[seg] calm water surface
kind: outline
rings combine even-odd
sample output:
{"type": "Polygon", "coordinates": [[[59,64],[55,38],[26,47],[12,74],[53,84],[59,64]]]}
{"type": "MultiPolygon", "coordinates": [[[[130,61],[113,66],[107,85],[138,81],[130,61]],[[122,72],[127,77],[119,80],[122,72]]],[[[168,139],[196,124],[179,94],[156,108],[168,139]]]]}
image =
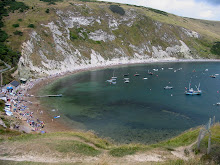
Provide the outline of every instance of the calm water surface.
{"type": "Polygon", "coordinates": [[[41,101],[51,112],[51,116],[61,115],[61,118],[54,120],[62,120],[72,127],[87,130],[92,130],[102,137],[109,137],[116,142],[125,143],[135,142],[146,143],[154,143],[174,136],[192,127],[207,123],[210,117],[216,116],[216,120],[220,120],[220,106],[212,105],[220,101],[220,75],[213,79],[209,75],[220,74],[220,63],[216,62],[192,62],[190,63],[159,63],[117,67],[101,70],[84,72],[63,78],[45,87],[40,94],[62,94],[65,96],[58,98],[45,98],[41,101]],[[203,92],[201,96],[188,96],[184,94],[185,88],[189,86],[190,81],[192,88],[196,89],[195,85],[201,84],[200,87],[203,92]],[[116,85],[105,82],[113,76],[118,76],[116,85]],[[123,75],[129,73],[130,83],[124,83],[123,75]],[[166,85],[173,86],[172,90],[163,90],[166,85]],[[154,72],[154,75],[148,75],[148,70],[154,72]],[[181,67],[183,69],[175,72],[173,72],[181,67]],[[141,76],[134,76],[135,72],[141,76]],[[149,78],[144,81],[143,77],[149,78]],[[153,71],[153,69],[158,69],[158,71],[153,71]]]}

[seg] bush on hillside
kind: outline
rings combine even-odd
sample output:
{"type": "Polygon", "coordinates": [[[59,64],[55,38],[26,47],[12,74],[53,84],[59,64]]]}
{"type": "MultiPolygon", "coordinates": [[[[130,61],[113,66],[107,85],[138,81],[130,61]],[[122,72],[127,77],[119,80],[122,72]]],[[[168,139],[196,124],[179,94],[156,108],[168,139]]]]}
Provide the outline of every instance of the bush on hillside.
{"type": "Polygon", "coordinates": [[[22,2],[17,2],[14,0],[7,0],[9,1],[5,3],[8,3],[5,5],[10,7],[8,8],[10,12],[14,12],[15,10],[19,10],[20,12],[24,12],[22,11],[26,10],[30,8],[22,2]]]}
{"type": "Polygon", "coordinates": [[[39,1],[48,2],[49,5],[53,4],[53,5],[57,4],[54,2],[62,2],[64,0],[41,0],[39,1]]]}
{"type": "Polygon", "coordinates": [[[121,7],[117,5],[110,5],[109,8],[113,13],[118,13],[116,14],[124,15],[125,13],[124,9],[121,7]]]}
{"type": "Polygon", "coordinates": [[[15,35],[17,35],[22,36],[23,34],[23,32],[16,30],[16,31],[12,33],[15,35]]]}
{"type": "Polygon", "coordinates": [[[15,28],[19,27],[19,24],[13,24],[12,26],[15,28]]]}
{"type": "Polygon", "coordinates": [[[34,24],[29,24],[28,27],[31,28],[35,28],[34,24]]]}
{"type": "Polygon", "coordinates": [[[215,54],[216,55],[220,55],[220,42],[215,42],[213,46],[211,48],[211,53],[215,54]]]}
{"type": "Polygon", "coordinates": [[[51,11],[48,9],[47,8],[45,12],[48,13],[51,11]]]}
{"type": "Polygon", "coordinates": [[[93,2],[95,0],[80,0],[78,1],[87,2],[93,2]]]}
{"type": "Polygon", "coordinates": [[[0,42],[4,42],[8,37],[7,33],[4,31],[3,32],[0,28],[0,42]]]}
{"type": "MultiPolygon", "coordinates": [[[[16,68],[18,62],[20,57],[21,56],[19,52],[16,52],[14,51],[5,44],[6,41],[8,37],[7,33],[1,29],[0,29],[0,59],[11,66],[16,68]]],[[[18,2],[15,0],[1,0],[0,3],[0,28],[1,28],[4,26],[4,22],[2,20],[3,16],[8,16],[10,12],[15,12],[13,11],[18,10],[21,12],[30,8],[22,2],[18,2]]],[[[8,83],[9,82],[13,80],[13,78],[10,71],[6,71],[8,72],[4,72],[3,77],[4,83],[6,82],[5,79],[8,83]]],[[[23,35],[23,33],[19,31],[14,32],[15,35],[23,35]]],[[[18,19],[18,21],[22,21],[22,19],[18,19]]],[[[15,26],[17,26],[16,24],[15,26]]]]}
{"type": "Polygon", "coordinates": [[[78,34],[77,34],[72,31],[70,31],[70,38],[72,41],[78,38],[78,34]]]}
{"type": "Polygon", "coordinates": [[[161,14],[167,16],[168,16],[168,13],[163,11],[151,8],[147,8],[150,10],[156,13],[161,14]]]}

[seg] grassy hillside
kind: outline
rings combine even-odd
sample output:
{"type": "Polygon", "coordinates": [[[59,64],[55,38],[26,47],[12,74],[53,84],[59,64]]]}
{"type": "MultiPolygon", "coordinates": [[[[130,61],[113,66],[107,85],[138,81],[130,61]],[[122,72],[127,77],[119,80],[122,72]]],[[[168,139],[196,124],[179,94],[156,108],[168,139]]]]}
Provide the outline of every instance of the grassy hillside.
{"type": "MultiPolygon", "coordinates": [[[[32,161],[36,162],[43,162],[47,161],[55,163],[57,161],[69,163],[72,162],[79,162],[87,164],[88,162],[96,164],[98,163],[102,164],[109,163],[118,163],[123,162],[132,163],[132,158],[136,156],[145,155],[152,155],[156,154],[161,155],[164,161],[160,164],[186,164],[192,162],[189,164],[194,164],[208,162],[220,162],[218,152],[220,148],[220,141],[215,139],[219,138],[220,125],[216,124],[212,129],[212,133],[213,135],[212,139],[213,145],[210,155],[205,155],[206,151],[207,137],[202,142],[200,153],[198,156],[194,157],[194,160],[190,159],[187,161],[179,160],[172,155],[172,151],[176,151],[178,147],[187,146],[195,142],[199,133],[199,128],[189,130],[178,136],[167,141],[162,142],[157,144],[149,145],[136,144],[122,145],[116,145],[104,139],[101,139],[92,133],[74,132],[51,133],[41,134],[24,134],[18,135],[14,133],[8,133],[8,136],[1,136],[0,146],[3,150],[0,151],[0,155],[1,159],[10,157],[18,159],[24,156],[28,159],[25,160],[31,160],[28,158],[32,157],[32,161]],[[131,159],[126,159],[129,157],[131,159]]],[[[189,151],[185,149],[184,151],[186,158],[194,147],[192,147],[189,151]]],[[[199,153],[195,149],[195,153],[199,153]]],[[[14,164],[12,161],[8,163],[14,164]]],[[[1,163],[6,161],[0,161],[1,163]]]]}
{"type": "MultiPolygon", "coordinates": [[[[190,54],[186,56],[179,52],[171,53],[171,57],[182,58],[189,58],[190,55],[193,58],[211,58],[220,59],[220,43],[220,22],[194,19],[181,17],[155,9],[125,4],[120,4],[108,2],[104,2],[85,0],[17,0],[17,2],[24,3],[29,8],[24,10],[14,10],[2,18],[4,23],[3,29],[7,34],[7,38],[4,43],[10,48],[15,51],[20,52],[25,49],[21,44],[29,42],[34,45],[31,55],[27,55],[32,62],[34,66],[43,68],[40,72],[44,72],[47,68],[41,64],[42,62],[47,63],[42,56],[42,54],[49,60],[64,61],[67,54],[71,55],[78,50],[82,56],[74,58],[77,64],[81,64],[83,60],[91,58],[92,50],[99,53],[105,60],[126,56],[131,59],[137,54],[144,57],[153,57],[154,48],[166,51],[167,48],[175,48],[176,45],[180,45],[180,40],[184,42],[190,49],[190,54]],[[65,44],[61,45],[63,53],[57,50],[57,44],[54,38],[54,34],[48,26],[48,23],[54,23],[62,34],[58,40],[65,44]],[[72,20],[67,20],[71,14],[80,19],[85,19],[91,21],[89,25],[83,20],[81,24],[79,22],[66,28],[64,27],[72,20]],[[108,39],[101,39],[96,40],[91,38],[91,34],[96,34],[101,30],[100,34],[108,39]],[[32,32],[36,32],[38,39],[34,38],[32,32]],[[198,33],[198,37],[192,36],[198,33]]],[[[53,67],[59,69],[58,65],[53,67]]],[[[27,64],[27,66],[32,64],[27,64]]]]}
{"type": "MultiPolygon", "coordinates": [[[[71,8],[71,4],[85,4],[92,10],[94,10],[93,16],[102,14],[112,14],[108,7],[115,3],[95,2],[86,2],[70,0],[60,1],[54,3],[56,4],[49,4],[45,2],[37,0],[26,0],[22,1],[30,7],[28,11],[23,13],[17,12],[12,13],[7,17],[5,17],[5,25],[4,29],[10,37],[8,39],[8,44],[16,50],[21,50],[21,44],[28,39],[28,35],[30,31],[35,30],[40,31],[39,26],[41,24],[52,21],[56,19],[55,9],[66,10],[71,8]],[[23,33],[22,36],[14,34],[15,31],[19,31],[23,33]],[[14,27],[15,24],[19,24],[19,27],[14,27]],[[31,24],[35,25],[32,27],[28,26],[31,24]],[[49,11],[48,13],[45,11],[49,11]]],[[[125,35],[124,37],[129,41],[135,40],[131,43],[135,45],[137,41],[138,42],[143,39],[145,31],[140,31],[143,25],[148,25],[152,26],[151,20],[155,20],[167,24],[167,28],[163,28],[166,30],[175,32],[175,25],[186,28],[197,32],[202,35],[201,39],[192,41],[193,46],[196,50],[200,52],[202,56],[211,58],[216,56],[210,56],[206,55],[212,52],[209,51],[213,43],[220,40],[220,22],[209,21],[186,18],[181,17],[177,16],[167,13],[165,14],[162,12],[148,8],[128,5],[119,4],[121,5],[119,6],[126,10],[130,9],[134,9],[141,14],[145,15],[143,22],[141,17],[136,26],[132,26],[132,28],[122,27],[114,32],[122,34],[126,32],[130,34],[129,36],[125,35]],[[174,29],[168,29],[173,27],[174,29]],[[139,34],[135,34],[138,32],[139,34]],[[172,25],[172,27],[169,26],[172,25]]],[[[82,7],[78,7],[78,9],[74,7],[74,10],[81,12],[82,15],[87,16],[89,15],[89,9],[82,7]]],[[[97,50],[103,49],[101,47],[107,48],[105,47],[108,45],[100,45],[99,43],[87,42],[89,48],[93,46],[98,47],[97,50]]],[[[106,25],[97,25],[97,26],[93,26],[87,29],[87,33],[95,29],[93,28],[98,26],[106,31],[106,25]]],[[[159,40],[161,39],[156,37],[155,41],[162,45],[165,43],[159,40]]],[[[82,44],[78,39],[73,43],[82,44]]],[[[117,42],[112,44],[117,44],[121,45],[121,43],[117,42]]],[[[113,15],[117,17],[117,13],[113,15]]],[[[151,38],[147,39],[151,41],[151,38]]],[[[187,41],[191,43],[191,40],[187,41]]],[[[150,37],[155,37],[154,35],[150,37]]]]}

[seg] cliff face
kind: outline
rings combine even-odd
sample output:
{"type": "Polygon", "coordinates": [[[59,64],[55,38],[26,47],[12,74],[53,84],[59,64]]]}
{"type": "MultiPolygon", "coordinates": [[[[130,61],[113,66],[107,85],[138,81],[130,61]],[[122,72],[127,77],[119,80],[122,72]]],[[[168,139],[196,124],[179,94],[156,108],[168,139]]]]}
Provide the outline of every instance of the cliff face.
{"type": "Polygon", "coordinates": [[[65,8],[52,8],[56,16],[49,22],[45,23],[41,23],[39,27],[33,30],[29,35],[28,39],[22,45],[22,56],[19,63],[19,69],[20,77],[27,78],[33,76],[37,77],[57,73],[76,70],[82,68],[108,65],[124,63],[145,62],[151,60],[164,59],[195,58],[199,57],[198,52],[190,46],[192,42],[202,39],[200,34],[194,31],[181,27],[156,21],[149,17],[144,13],[132,7],[124,8],[125,14],[121,15],[113,12],[109,9],[109,5],[102,5],[98,4],[94,7],[87,4],[72,4],[65,8]]]}

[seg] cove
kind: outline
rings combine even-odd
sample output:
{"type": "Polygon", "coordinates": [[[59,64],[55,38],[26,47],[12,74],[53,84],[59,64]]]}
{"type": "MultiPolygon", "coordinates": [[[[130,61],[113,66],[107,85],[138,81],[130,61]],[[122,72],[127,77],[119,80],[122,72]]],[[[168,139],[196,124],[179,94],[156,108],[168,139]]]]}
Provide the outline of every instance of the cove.
{"type": "Polygon", "coordinates": [[[67,124],[75,128],[86,130],[92,130],[101,137],[109,138],[118,143],[141,143],[146,144],[155,143],[175,136],[188,129],[208,122],[209,118],[215,116],[217,122],[220,118],[220,107],[215,104],[220,101],[220,70],[220,62],[173,62],[171,63],[159,63],[132,65],[126,65],[92,71],[88,71],[79,73],[59,79],[41,89],[40,94],[63,94],[63,97],[55,98],[50,97],[41,99],[41,103],[49,109],[51,117],[59,115],[62,116],[57,120],[62,120],[67,124]],[[189,82],[195,90],[200,82],[201,95],[189,96],[184,94],[185,90],[189,86],[189,82]],[[113,75],[117,77],[116,84],[107,82],[113,75]],[[124,74],[129,74],[130,83],[124,83],[124,74]],[[173,89],[165,90],[164,87],[168,85],[173,87],[173,89]],[[210,75],[217,75],[216,78],[211,78],[210,75]],[[154,72],[149,76],[148,71],[154,72]],[[140,76],[133,76],[138,73],[140,76]]]}

